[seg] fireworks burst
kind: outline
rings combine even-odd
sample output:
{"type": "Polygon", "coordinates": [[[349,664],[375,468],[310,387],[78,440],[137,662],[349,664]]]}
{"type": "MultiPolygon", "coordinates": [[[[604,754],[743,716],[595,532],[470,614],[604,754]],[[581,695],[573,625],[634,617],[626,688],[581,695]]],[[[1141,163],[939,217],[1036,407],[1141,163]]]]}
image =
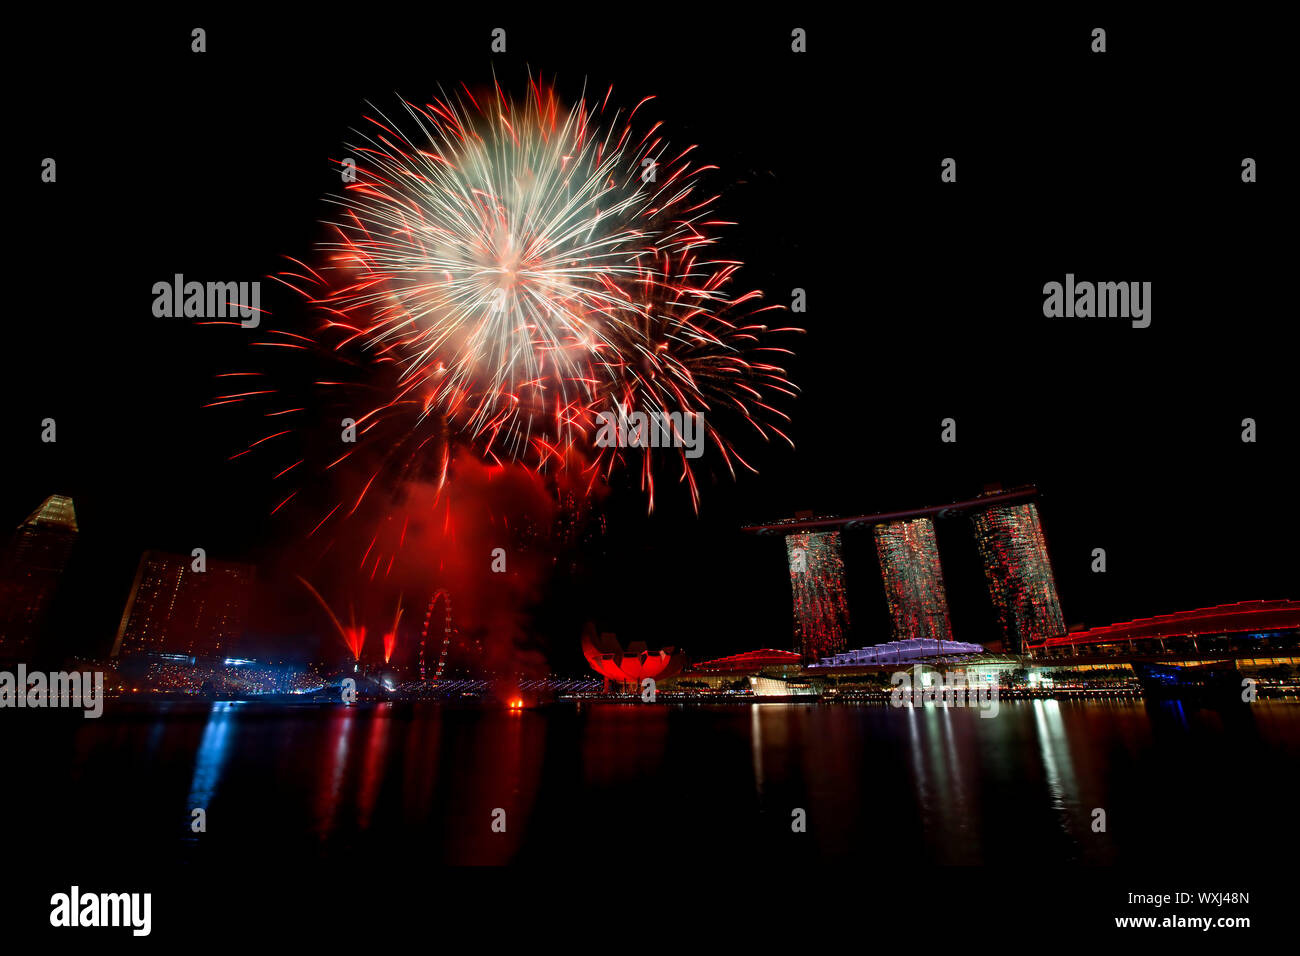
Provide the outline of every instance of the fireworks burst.
{"type": "MultiPolygon", "coordinates": [[[[531,80],[526,98],[514,103],[496,85],[491,94],[444,96],[422,104],[403,101],[395,119],[375,110],[342,166],[348,173],[315,268],[299,262],[276,278],[302,294],[324,318],[312,336],[275,329],[258,345],[328,357],[342,373],[315,374],[312,383],[355,420],[358,441],[320,464],[326,470],[357,463],[358,485],[315,525],[353,513],[378,480],[419,478],[443,487],[453,444],[462,442],[487,461],[570,475],[570,486],[591,488],[634,453],[652,509],[655,472],[648,449],[598,448],[594,441],[599,412],[624,408],[663,413],[704,413],[708,445],[718,449],[729,472],[751,467],[726,436],[727,419],[743,421],[761,437],[788,440],[773,398],[795,394],[777,357],[789,351],[764,344],[771,331],[756,318],[757,291],[733,298],[726,291],[740,263],[707,258],[718,225],[699,189],[700,168],[688,161],[695,147],[672,148],[656,123],[637,133],[633,121],[649,97],[627,113],[610,105],[612,89],[600,100],[563,109],[554,90],[531,80]]],[[[303,414],[309,404],[254,385],[222,395],[215,404],[268,399],[281,404],[266,416],[303,414]]],[[[692,458],[677,456],[697,510],[700,496],[692,458]]],[[[262,436],[240,455],[291,431],[287,426],[262,436]]],[[[277,479],[304,464],[302,458],[277,466],[277,479]]]]}

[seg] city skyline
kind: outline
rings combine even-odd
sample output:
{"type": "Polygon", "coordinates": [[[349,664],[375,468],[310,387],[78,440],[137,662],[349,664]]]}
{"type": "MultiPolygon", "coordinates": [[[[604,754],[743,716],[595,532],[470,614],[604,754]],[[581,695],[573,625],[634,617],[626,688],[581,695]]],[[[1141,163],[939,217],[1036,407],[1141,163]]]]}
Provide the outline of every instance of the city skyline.
{"type": "MultiPolygon", "coordinates": [[[[245,652],[250,645],[247,621],[256,573],[253,565],[200,556],[143,552],[108,653],[78,647],[79,655],[113,657],[146,651],[173,655],[218,657],[245,652]]],[[[988,485],[981,497],[923,509],[948,517],[968,511],[992,611],[976,641],[1015,653],[1066,633],[1052,572],[1052,564],[1035,501],[1001,505],[1000,501],[1038,494],[1032,486],[1005,491],[988,485]]],[[[803,511],[792,520],[796,527],[871,526],[890,624],[887,631],[853,638],[853,647],[919,638],[942,642],[955,640],[949,617],[934,523],[912,510],[904,520],[819,516],[803,511]]],[[[844,651],[849,643],[848,597],[839,532],[785,533],[787,563],[794,611],[788,644],[811,663],[844,651]]],[[[37,542],[48,539],[57,545],[57,569],[34,569],[44,576],[39,601],[26,623],[29,641],[59,590],[59,578],[74,546],[79,529],[72,499],[52,495],[19,526],[5,548],[7,566],[13,572],[37,542]],[[52,528],[43,539],[33,533],[40,528],[52,528]]],[[[269,658],[339,657],[343,651],[326,637],[310,651],[282,635],[256,652],[269,658]]],[[[386,663],[400,642],[403,660],[410,658],[415,624],[389,635],[383,648],[386,663]]],[[[722,648],[726,654],[780,641],[770,629],[745,643],[722,648]]],[[[1134,619],[1191,613],[1190,607],[1147,611],[1134,619]]],[[[574,660],[547,660],[552,672],[573,669],[574,660]]],[[[785,527],[779,523],[745,528],[771,534],[785,527]]],[[[695,658],[702,659],[719,650],[706,642],[695,658]]],[[[9,642],[9,656],[29,645],[9,642]]],[[[328,635],[320,620],[307,629],[328,635]]],[[[1235,603],[1270,599],[1243,595],[1235,603]]],[[[1117,620],[1092,625],[1120,626],[1128,622],[1117,620]]],[[[372,641],[366,657],[373,658],[378,646],[372,641]]],[[[57,653],[74,653],[68,648],[46,648],[57,653]]],[[[36,555],[52,551],[48,543],[36,555]]]]}

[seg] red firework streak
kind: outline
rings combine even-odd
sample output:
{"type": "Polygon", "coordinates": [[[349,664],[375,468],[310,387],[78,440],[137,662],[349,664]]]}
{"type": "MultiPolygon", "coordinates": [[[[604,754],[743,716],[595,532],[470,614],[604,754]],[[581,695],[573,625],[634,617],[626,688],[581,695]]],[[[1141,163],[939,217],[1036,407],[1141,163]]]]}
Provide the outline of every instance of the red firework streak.
{"type": "Polygon", "coordinates": [[[366,628],[353,623],[346,627],[342,624],[319,592],[304,578],[298,576],[299,581],[309,590],[325,610],[355,660],[358,664],[365,642],[366,628]]]}
{"type": "Polygon", "coordinates": [[[383,636],[383,642],[384,658],[385,664],[390,663],[396,647],[398,628],[403,611],[399,597],[399,602],[391,629],[386,632],[383,636]]]}

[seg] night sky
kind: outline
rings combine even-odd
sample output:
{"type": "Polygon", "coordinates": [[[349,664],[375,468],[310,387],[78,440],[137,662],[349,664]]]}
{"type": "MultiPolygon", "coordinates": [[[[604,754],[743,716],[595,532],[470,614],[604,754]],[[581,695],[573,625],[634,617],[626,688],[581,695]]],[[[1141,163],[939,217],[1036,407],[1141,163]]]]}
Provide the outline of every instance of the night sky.
{"type": "MultiPolygon", "coordinates": [[[[1067,623],[1097,624],[1229,601],[1299,597],[1295,312],[1282,240],[1292,221],[1277,59],[1238,60],[1242,39],[1225,25],[1134,28],[1085,20],[929,23],[933,33],[881,20],[854,25],[832,18],[683,20],[659,6],[632,23],[580,15],[564,22],[490,14],[457,22],[443,12],[297,24],[196,18],[69,34],[57,23],[22,39],[48,66],[16,102],[12,289],[3,391],[8,432],[0,524],[15,526],[52,492],[74,497],[82,535],[60,616],[71,646],[106,651],[144,548],[260,561],[276,547],[275,494],[261,470],[226,459],[248,441],[236,420],[200,410],[214,393],[213,375],[239,361],[207,329],[151,315],[152,283],[172,278],[257,280],[310,253],[343,144],[369,101],[387,105],[465,83],[523,90],[529,67],[570,97],[607,88],[626,106],[654,93],[652,115],[675,143],[696,143],[726,229],[718,251],[746,262],[737,283],[788,305],[792,288],[808,290],[791,376],[803,392],[790,408],[796,450],[738,439],[761,474],[706,481],[699,516],[667,473],[652,517],[631,474],[615,480],[599,561],[537,613],[557,670],[579,670],[572,620],[590,617],[622,638],[683,646],[696,658],[791,642],[790,593],[780,540],[741,534],[740,525],[795,513],[856,514],[970,498],[990,483],[1035,483],[1067,623]],[[1152,325],[1044,318],[1042,285],[1069,274],[1092,281],[1151,281],[1152,325]],[[1091,26],[1109,26],[1107,54],[1088,53],[1091,26]],[[492,27],[508,29],[508,54],[488,52],[492,27]],[[790,53],[791,27],[809,30],[809,53],[790,53]],[[208,53],[189,53],[191,27],[208,29],[208,53]],[[38,181],[43,157],[58,159],[58,183],[38,181]],[[43,417],[58,420],[57,445],[39,442],[43,417]],[[940,160],[957,158],[958,182],[940,183],[940,160]],[[1244,156],[1258,160],[1259,183],[1240,182],[1244,156]],[[958,443],[940,443],[940,421],[956,418],[958,443]],[[1107,549],[1108,573],[1090,572],[1092,548],[1107,549]],[[1258,443],[1239,440],[1244,417],[1258,421],[1258,443]]],[[[968,521],[951,518],[937,526],[957,638],[988,641],[996,637],[968,521]]],[[[870,533],[855,532],[844,543],[856,645],[888,639],[888,620],[870,533]]],[[[290,292],[262,283],[271,322],[303,319],[290,292]]]]}

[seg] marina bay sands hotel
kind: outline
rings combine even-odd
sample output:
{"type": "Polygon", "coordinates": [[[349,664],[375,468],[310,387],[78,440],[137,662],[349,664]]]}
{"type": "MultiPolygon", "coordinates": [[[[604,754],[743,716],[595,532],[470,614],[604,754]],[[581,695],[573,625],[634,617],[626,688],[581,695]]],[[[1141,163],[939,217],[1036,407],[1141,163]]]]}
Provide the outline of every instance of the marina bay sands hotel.
{"type": "Polygon", "coordinates": [[[784,535],[794,604],[795,639],[805,662],[814,662],[846,650],[849,619],[844,583],[841,534],[845,530],[872,528],[892,622],[893,640],[921,638],[947,642],[952,640],[950,617],[933,519],[966,514],[971,521],[1007,652],[1016,652],[1067,632],[1036,504],[1037,488],[1025,487],[1010,490],[990,490],[977,498],[936,507],[849,517],[812,517],[810,513],[768,524],[747,526],[744,530],[759,534],[784,535]]]}

